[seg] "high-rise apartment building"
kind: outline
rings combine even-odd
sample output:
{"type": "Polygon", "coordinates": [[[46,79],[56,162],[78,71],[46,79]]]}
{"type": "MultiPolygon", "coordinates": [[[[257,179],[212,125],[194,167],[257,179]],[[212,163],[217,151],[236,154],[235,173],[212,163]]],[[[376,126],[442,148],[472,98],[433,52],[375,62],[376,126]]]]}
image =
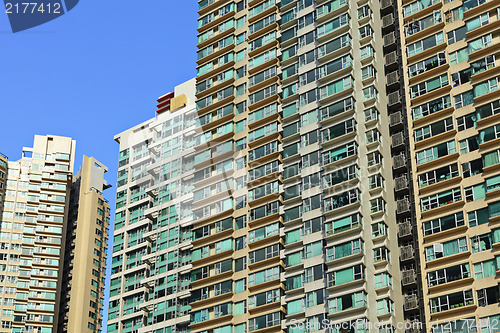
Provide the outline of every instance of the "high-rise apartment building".
{"type": "Polygon", "coordinates": [[[398,222],[408,222],[405,216],[397,213],[393,179],[392,144],[389,115],[398,110],[391,106],[386,94],[395,83],[384,57],[398,48],[394,18],[397,12],[390,10],[391,4],[368,1],[257,0],[236,2],[200,1],[198,37],[197,113],[202,125],[199,131],[207,139],[209,148],[195,147],[200,153],[195,156],[195,187],[193,233],[199,230],[205,237],[193,242],[193,272],[201,271],[199,275],[192,275],[191,332],[235,332],[270,331],[308,332],[325,329],[324,320],[330,324],[357,322],[356,331],[368,330],[370,323],[382,324],[388,332],[404,321],[399,256],[398,222]],[[217,165],[225,165],[231,190],[217,194],[220,178],[217,165]],[[233,286],[221,295],[218,285],[233,286]],[[222,233],[217,230],[220,223],[230,226],[222,233]],[[201,251],[201,259],[195,260],[195,251],[201,251]],[[208,299],[197,298],[193,295],[208,295],[208,299]],[[197,200],[198,193],[203,193],[203,200],[197,200]]]}
{"type": "Polygon", "coordinates": [[[82,168],[73,179],[70,196],[68,224],[66,230],[64,265],[62,280],[62,286],[61,305],[59,309],[59,332],[101,332],[103,310],[104,288],[106,269],[106,255],[109,219],[109,204],[103,196],[103,191],[110,187],[104,179],[107,168],[96,159],[83,155],[82,168]]]}
{"type": "MultiPolygon", "coordinates": [[[[58,331],[58,315],[64,316],[69,309],[61,309],[61,297],[64,283],[71,271],[62,272],[72,268],[64,266],[65,243],[75,150],[75,141],[70,138],[57,136],[35,136],[33,148],[23,148],[22,158],[17,161],[9,161],[5,170],[6,159],[0,158],[0,172],[5,173],[6,177],[0,223],[0,269],[1,297],[0,332],[23,332],[46,333],[58,331]]],[[[88,285],[82,284],[78,287],[90,294],[91,287],[90,280],[88,285]]],[[[91,271],[79,270],[80,276],[91,276],[91,271]]],[[[88,314],[78,313],[84,319],[88,314]]],[[[97,207],[86,206],[89,210],[97,207]]],[[[78,239],[80,230],[76,230],[78,239]]],[[[107,251],[103,245],[102,252],[107,251]]],[[[102,303],[102,292],[99,301],[102,303]]],[[[104,275],[101,282],[103,286],[104,275]]],[[[106,264],[103,260],[102,267],[106,264]]]]}
{"type": "Polygon", "coordinates": [[[195,84],[194,79],[175,88],[175,92],[163,96],[158,99],[158,108],[156,117],[115,136],[115,140],[120,144],[118,171],[115,222],[111,274],[110,299],[107,332],[141,332],[168,333],[189,331],[189,291],[191,271],[191,232],[192,216],[194,141],[196,113],[194,104],[195,84]]]}
{"type": "Polygon", "coordinates": [[[4,195],[7,167],[8,157],[0,153],[0,211],[1,213],[1,209],[4,195]]]}
{"type": "Polygon", "coordinates": [[[497,275],[500,265],[498,248],[500,231],[498,224],[500,211],[499,131],[500,93],[498,89],[499,68],[496,64],[500,48],[500,3],[493,0],[418,1],[398,1],[401,10],[399,15],[404,77],[406,106],[404,110],[408,119],[413,189],[418,235],[418,253],[420,264],[423,295],[419,298],[413,297],[413,302],[420,301],[424,309],[426,321],[434,326],[436,332],[449,331],[442,321],[452,320],[461,332],[494,332],[499,330],[498,323],[500,294],[497,275]]]}

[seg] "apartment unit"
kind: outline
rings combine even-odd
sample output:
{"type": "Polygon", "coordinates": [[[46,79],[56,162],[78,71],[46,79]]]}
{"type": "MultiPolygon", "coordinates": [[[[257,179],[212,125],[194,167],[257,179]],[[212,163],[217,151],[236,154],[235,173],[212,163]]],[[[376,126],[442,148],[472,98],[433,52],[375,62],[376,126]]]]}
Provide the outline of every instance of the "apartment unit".
{"type": "Polygon", "coordinates": [[[195,79],[176,87],[175,91],[159,98],[156,117],[114,136],[120,146],[118,172],[115,221],[111,274],[110,299],[107,332],[141,332],[168,333],[189,331],[189,291],[191,271],[191,228],[192,220],[194,140],[196,113],[194,104],[195,79]]]}
{"type": "MultiPolygon", "coordinates": [[[[398,49],[398,15],[391,2],[365,1],[260,0],[246,1],[205,0],[199,2],[196,108],[200,125],[197,129],[194,162],[193,236],[191,286],[191,332],[306,332],[325,330],[324,322],[334,324],[358,322],[354,331],[371,330],[370,324],[384,325],[381,331],[391,331],[404,320],[399,255],[415,238],[398,239],[399,223],[411,223],[410,190],[395,193],[393,166],[407,146],[393,135],[405,130],[405,119],[400,111],[404,101],[388,99],[386,93],[399,91],[403,95],[398,70],[402,54],[398,49]],[[408,202],[407,207],[398,209],[395,198],[408,202]]],[[[409,175],[406,164],[394,168],[398,176],[409,175]]]]}
{"type": "MultiPolygon", "coordinates": [[[[33,148],[23,148],[22,157],[19,161],[9,161],[5,165],[6,158],[0,158],[0,179],[6,178],[3,194],[3,203],[0,221],[0,287],[1,293],[0,332],[56,332],[65,330],[58,327],[59,317],[65,320],[75,304],[76,298],[70,306],[61,306],[61,300],[71,275],[76,271],[81,280],[92,276],[92,270],[81,267],[65,266],[66,249],[80,259],[80,254],[65,248],[68,225],[70,194],[72,183],[75,148],[75,141],[70,138],[50,135],[46,136],[35,135],[33,148]]],[[[90,296],[92,285],[89,279],[88,284],[79,283],[77,287],[90,296]]],[[[68,316],[83,318],[85,328],[90,327],[87,323],[94,320],[79,312],[68,316]]],[[[97,332],[97,326],[89,330],[77,328],[74,332],[97,332]]],[[[102,304],[103,295],[101,289],[94,301],[102,304]]],[[[83,223],[76,230],[76,238],[81,239],[83,223]]],[[[85,210],[98,212],[98,207],[87,204],[85,210]]],[[[104,276],[101,272],[100,286],[104,286],[104,276]]],[[[101,267],[105,266],[105,257],[101,257],[101,267]]],[[[98,179],[93,174],[91,182],[97,183],[98,179]]],[[[100,250],[105,254],[106,248],[104,243],[100,250]]],[[[91,241],[92,245],[99,235],[95,235],[91,241]]],[[[77,251],[88,251],[83,247],[79,247],[77,251]]],[[[83,296],[78,302],[86,300],[83,296]]]]}
{"type": "Polygon", "coordinates": [[[70,195],[68,224],[66,230],[63,281],[61,297],[61,305],[59,309],[59,318],[58,332],[101,332],[106,266],[106,257],[110,208],[107,201],[103,196],[103,191],[110,187],[104,179],[104,175],[107,171],[107,167],[95,159],[83,155],[82,168],[73,179],[70,195]]]}
{"type": "MultiPolygon", "coordinates": [[[[435,324],[437,320],[458,320],[457,324],[471,323],[461,331],[474,332],[479,329],[483,332],[497,331],[499,292],[497,271],[500,267],[498,257],[500,201],[499,192],[500,182],[498,126],[500,106],[498,84],[499,68],[496,64],[500,49],[500,10],[498,1],[476,0],[451,1],[441,0],[419,1],[399,1],[400,32],[402,37],[405,92],[407,102],[406,111],[409,125],[411,158],[419,245],[419,254],[422,271],[423,306],[428,323],[435,324]]],[[[441,323],[435,329],[447,329],[441,323]]]]}

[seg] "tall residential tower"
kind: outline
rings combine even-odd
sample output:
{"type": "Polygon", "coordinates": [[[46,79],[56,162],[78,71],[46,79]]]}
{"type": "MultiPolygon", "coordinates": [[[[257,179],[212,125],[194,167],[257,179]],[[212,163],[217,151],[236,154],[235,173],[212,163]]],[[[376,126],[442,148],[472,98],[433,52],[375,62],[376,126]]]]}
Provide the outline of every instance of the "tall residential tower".
{"type": "MultiPolygon", "coordinates": [[[[500,232],[500,191],[499,144],[500,131],[499,68],[496,64],[500,49],[500,3],[494,0],[414,1],[399,0],[399,15],[403,62],[406,106],[405,110],[409,125],[413,188],[418,234],[418,255],[422,269],[422,283],[423,297],[420,301],[424,308],[427,323],[434,324],[448,320],[456,321],[457,327],[463,327],[461,332],[498,332],[500,291],[498,283],[500,232]]],[[[450,328],[442,324],[438,324],[437,333],[450,328]]]]}
{"type": "MultiPolygon", "coordinates": [[[[102,303],[103,296],[101,288],[93,288],[90,278],[93,272],[92,268],[77,260],[82,257],[90,261],[87,239],[84,246],[76,246],[77,253],[69,247],[71,242],[66,236],[68,232],[68,221],[78,222],[76,233],[72,230],[69,235],[76,238],[77,243],[86,233],[86,222],[82,219],[76,221],[69,217],[69,208],[75,150],[75,141],[70,138],[50,135],[46,136],[35,135],[33,148],[23,148],[22,160],[5,162],[7,160],[0,156],[0,184],[6,175],[5,189],[0,188],[0,196],[3,191],[3,203],[0,221],[0,308],[0,332],[24,332],[51,333],[65,330],[58,327],[58,322],[77,317],[84,322],[74,332],[98,332],[97,326],[93,327],[89,323],[94,323],[101,305],[90,312],[72,312],[77,302],[102,303]],[[88,297],[76,298],[67,306],[60,303],[68,284],[73,283],[88,297]],[[74,256],[77,266],[64,264],[72,260],[66,260],[70,254],[74,256]],[[94,290],[98,292],[91,301],[88,300],[94,290]],[[79,276],[71,281],[71,275],[76,272],[79,276]]],[[[80,215],[98,213],[98,202],[94,204],[80,205],[80,215]]],[[[98,269],[100,286],[104,286],[104,277],[105,257],[95,257],[99,263],[98,269]]],[[[91,245],[97,237],[103,242],[99,247],[99,251],[106,253],[106,245],[101,236],[93,235],[91,245]]],[[[100,184],[102,175],[93,174],[91,183],[100,184]]],[[[108,224],[106,217],[108,213],[107,209],[102,221],[108,224]]]]}
{"type": "Polygon", "coordinates": [[[106,255],[108,235],[109,215],[110,210],[108,202],[103,196],[103,191],[110,187],[104,179],[107,168],[101,163],[95,159],[84,155],[81,169],[73,179],[70,196],[68,225],[66,231],[66,235],[61,306],[59,310],[59,332],[101,332],[106,266],[106,255]]]}
{"type": "Polygon", "coordinates": [[[115,222],[111,274],[110,299],[107,332],[148,332],[161,333],[188,332],[191,265],[191,228],[192,220],[194,135],[196,114],[194,104],[195,81],[191,80],[175,88],[175,92],[163,96],[158,99],[157,116],[115,136],[115,140],[120,144],[115,222]]]}
{"type": "Polygon", "coordinates": [[[192,277],[192,294],[209,293],[209,301],[192,299],[191,332],[238,332],[267,331],[309,332],[324,329],[323,319],[331,324],[357,321],[356,332],[368,329],[369,322],[386,325],[383,330],[391,331],[403,318],[399,245],[397,222],[406,223],[411,215],[398,214],[394,190],[392,155],[399,156],[399,152],[391,149],[398,144],[394,129],[390,129],[389,114],[402,110],[388,99],[386,92],[394,85],[400,89],[397,55],[392,62],[397,64],[392,76],[385,57],[398,49],[395,13],[390,10],[391,2],[338,0],[330,1],[294,0],[199,1],[198,38],[197,112],[202,126],[197,131],[208,143],[195,146],[195,192],[193,232],[207,230],[206,237],[193,244],[193,253],[201,250],[202,259],[192,261],[193,271],[202,271],[201,275],[192,277]],[[220,164],[227,165],[225,177],[231,185],[228,191],[216,194],[221,179],[217,171],[220,164]],[[222,296],[215,297],[219,283],[234,286],[222,296]],[[231,222],[231,228],[224,233],[217,233],[217,225],[231,222]],[[196,200],[198,193],[203,193],[203,200],[196,200]]]}

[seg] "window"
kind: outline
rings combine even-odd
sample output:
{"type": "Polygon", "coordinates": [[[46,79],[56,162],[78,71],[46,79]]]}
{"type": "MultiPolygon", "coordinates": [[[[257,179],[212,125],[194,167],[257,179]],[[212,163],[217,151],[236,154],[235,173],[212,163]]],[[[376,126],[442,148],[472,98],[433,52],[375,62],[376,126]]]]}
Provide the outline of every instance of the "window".
{"type": "Polygon", "coordinates": [[[479,84],[473,86],[474,96],[474,97],[478,97],[498,89],[498,78],[493,78],[479,84]]]}
{"type": "Polygon", "coordinates": [[[242,236],[235,239],[235,251],[240,250],[246,248],[246,236],[242,236]]]}
{"type": "Polygon", "coordinates": [[[454,308],[465,306],[472,304],[474,302],[473,298],[472,289],[467,290],[449,294],[442,296],[430,299],[431,307],[431,313],[434,313],[448,310],[454,308]]]}
{"type": "Polygon", "coordinates": [[[377,314],[392,313],[394,312],[394,308],[393,310],[394,305],[392,300],[388,298],[383,298],[385,299],[377,300],[377,314]]]}
{"type": "Polygon", "coordinates": [[[236,280],[234,284],[235,284],[235,289],[234,287],[235,293],[240,293],[246,290],[246,278],[242,278],[244,279],[236,280]]]}
{"type": "Polygon", "coordinates": [[[242,43],[246,40],[246,32],[243,33],[236,36],[236,45],[238,45],[242,43]]]}
{"type": "Polygon", "coordinates": [[[380,133],[377,129],[374,129],[370,130],[365,133],[366,137],[366,143],[369,144],[377,142],[380,142],[380,133]]]}
{"type": "Polygon", "coordinates": [[[474,276],[475,280],[476,280],[496,275],[497,265],[497,261],[496,259],[492,259],[490,260],[489,260],[477,263],[474,264],[474,276]]]}
{"type": "Polygon", "coordinates": [[[244,301],[236,302],[234,305],[234,315],[236,316],[240,315],[245,314],[247,309],[246,306],[246,300],[242,300],[244,301]]]}
{"type": "Polygon", "coordinates": [[[498,243],[500,240],[500,229],[495,229],[488,233],[480,235],[475,235],[471,237],[471,241],[472,253],[475,253],[487,250],[492,248],[492,244],[494,243],[498,243]]]}
{"type": "Polygon", "coordinates": [[[372,224],[372,237],[376,238],[387,234],[387,225],[383,222],[380,222],[372,224]]]}
{"type": "Polygon", "coordinates": [[[419,84],[410,87],[411,97],[412,98],[413,98],[417,97],[434,90],[445,86],[449,83],[447,74],[445,74],[440,76],[419,84]]]}
{"type": "Polygon", "coordinates": [[[349,22],[349,17],[346,13],[342,15],[325,24],[318,26],[317,30],[317,37],[319,38],[339,28],[348,24],[349,22]]]}
{"type": "Polygon", "coordinates": [[[431,161],[438,158],[451,154],[456,153],[456,148],[455,141],[448,141],[450,142],[443,143],[433,147],[417,152],[417,164],[420,164],[431,161]]]}
{"type": "Polygon", "coordinates": [[[354,178],[358,177],[359,168],[355,165],[350,166],[325,175],[322,178],[322,182],[323,188],[327,188],[341,183],[354,178]]]}
{"type": "Polygon", "coordinates": [[[373,66],[371,65],[364,67],[361,70],[362,76],[362,80],[369,79],[367,78],[375,77],[375,70],[373,66]]]}
{"type": "Polygon", "coordinates": [[[355,214],[350,216],[345,217],[335,220],[332,222],[325,224],[325,230],[327,235],[329,235],[333,234],[352,229],[352,228],[359,227],[360,223],[361,217],[359,214],[355,214]]]}
{"type": "Polygon", "coordinates": [[[318,142],[318,134],[319,134],[317,130],[310,132],[305,134],[301,136],[301,147],[305,147],[307,146],[315,143],[318,142]]]}
{"type": "Polygon", "coordinates": [[[428,274],[428,283],[429,287],[455,281],[466,278],[470,277],[471,275],[469,264],[461,264],[430,272],[428,274]]]}
{"type": "Polygon", "coordinates": [[[373,250],[374,262],[379,262],[387,260],[389,263],[390,261],[390,257],[389,250],[384,246],[380,247],[373,250]]]}
{"type": "Polygon", "coordinates": [[[377,99],[378,97],[378,93],[375,87],[372,85],[362,90],[363,94],[363,100],[366,101],[373,98],[377,99]]]}
{"type": "Polygon", "coordinates": [[[440,44],[444,42],[444,37],[442,32],[441,32],[434,35],[414,43],[407,46],[407,48],[408,58],[436,45],[440,44]]]}
{"type": "Polygon", "coordinates": [[[378,110],[374,107],[364,110],[365,117],[365,121],[367,122],[373,120],[378,120],[379,118],[379,114],[378,110]]]}
{"type": "Polygon", "coordinates": [[[495,61],[496,59],[495,55],[489,55],[484,58],[472,63],[471,64],[472,75],[488,70],[495,67],[496,65],[495,61]]]}
{"type": "Polygon", "coordinates": [[[491,33],[486,35],[469,42],[468,45],[468,53],[470,54],[474,52],[489,46],[492,45],[492,37],[491,33]]]}
{"type": "Polygon", "coordinates": [[[451,117],[448,118],[415,130],[415,141],[418,142],[431,137],[445,132],[453,129],[453,122],[451,117]]]}
{"type": "Polygon", "coordinates": [[[379,212],[384,212],[385,210],[385,204],[386,204],[383,198],[379,197],[380,198],[371,199],[370,202],[370,206],[371,214],[373,214],[379,212]]]}
{"type": "Polygon", "coordinates": [[[347,283],[358,280],[363,279],[364,275],[364,269],[363,265],[359,264],[348,268],[328,273],[327,277],[328,285],[329,287],[342,284],[347,283]]]}
{"type": "Polygon", "coordinates": [[[486,189],[485,184],[479,184],[477,185],[471,186],[464,189],[465,198],[466,202],[470,202],[476,200],[483,199],[486,195],[486,189]]]}
{"type": "Polygon", "coordinates": [[[477,291],[478,306],[482,307],[493,304],[499,303],[500,297],[500,290],[498,285],[495,285],[495,286],[478,290],[477,291]]]}
{"type": "Polygon", "coordinates": [[[463,26],[448,33],[447,36],[448,40],[448,44],[452,44],[466,38],[467,27],[463,26]]]}
{"type": "Polygon", "coordinates": [[[327,248],[326,252],[327,254],[327,261],[329,261],[360,253],[363,251],[363,243],[360,238],[352,241],[340,244],[333,247],[327,248]]]}
{"type": "Polygon", "coordinates": [[[462,200],[461,192],[459,187],[453,189],[438,193],[421,199],[421,207],[422,211],[425,211],[457,202],[462,200]]]}
{"type": "Polygon", "coordinates": [[[409,73],[409,77],[413,77],[420,74],[432,69],[440,66],[446,63],[446,56],[444,52],[441,52],[436,55],[430,58],[416,63],[410,66],[409,67],[408,71],[409,73]]]}
{"type": "Polygon", "coordinates": [[[348,294],[335,298],[329,300],[329,313],[335,313],[343,311],[348,309],[366,306],[366,294],[363,292],[352,293],[348,294]]]}
{"type": "Polygon", "coordinates": [[[248,323],[249,325],[249,329],[248,327],[249,332],[261,329],[267,327],[275,326],[280,324],[280,319],[281,315],[280,312],[275,312],[277,313],[273,313],[253,318],[250,318],[248,323]]]}
{"type": "Polygon", "coordinates": [[[279,267],[273,267],[268,269],[260,271],[255,273],[249,274],[248,278],[249,280],[248,284],[251,286],[259,284],[264,282],[273,280],[279,278],[279,267]]]}
{"type": "Polygon", "coordinates": [[[373,33],[373,31],[370,25],[366,25],[359,28],[359,31],[360,39],[371,36],[373,33]]]}
{"type": "MultiPolygon", "coordinates": [[[[246,59],[246,49],[244,49],[236,53],[236,62],[242,61],[242,60],[246,59]]],[[[251,69],[251,66],[250,67],[251,69]]]]}
{"type": "Polygon", "coordinates": [[[249,309],[250,309],[263,305],[276,302],[280,300],[280,294],[279,289],[275,289],[261,293],[255,295],[249,296],[248,305],[249,309]]]}
{"type": "Polygon", "coordinates": [[[360,50],[360,58],[363,59],[367,58],[371,56],[374,56],[375,51],[371,45],[369,45],[362,47],[360,50]]]}
{"type": "Polygon", "coordinates": [[[371,16],[371,10],[369,5],[365,5],[362,7],[358,8],[358,20],[359,20],[366,17],[371,16]]]}
{"type": "Polygon", "coordinates": [[[461,238],[456,239],[443,243],[438,243],[431,246],[425,248],[426,257],[426,261],[430,261],[436,259],[448,256],[467,251],[468,250],[465,236],[461,238]]]}
{"type": "Polygon", "coordinates": [[[451,99],[448,95],[444,97],[440,98],[427,103],[417,107],[413,108],[413,118],[415,119],[419,119],[423,117],[439,111],[450,107],[451,105],[451,99]]]}
{"type": "Polygon", "coordinates": [[[463,6],[452,9],[451,9],[445,12],[445,15],[446,23],[450,23],[456,21],[460,19],[463,19],[463,15],[464,7],[461,7],[463,6]]]}
{"type": "Polygon", "coordinates": [[[454,65],[460,63],[469,59],[469,51],[467,47],[458,50],[449,54],[450,64],[450,65],[454,65]]]}
{"type": "Polygon", "coordinates": [[[384,273],[375,274],[375,288],[379,288],[388,287],[392,289],[392,278],[390,274],[384,272],[384,273]]]}
{"type": "MultiPolygon", "coordinates": [[[[450,229],[464,225],[464,216],[462,212],[460,212],[435,219],[430,221],[424,222],[423,227],[425,236],[433,234],[450,229]]],[[[470,221],[469,224],[470,226],[470,221]]]]}
{"type": "Polygon", "coordinates": [[[375,152],[370,153],[367,155],[368,161],[368,166],[372,166],[383,163],[382,162],[382,155],[377,151],[375,152]]]}

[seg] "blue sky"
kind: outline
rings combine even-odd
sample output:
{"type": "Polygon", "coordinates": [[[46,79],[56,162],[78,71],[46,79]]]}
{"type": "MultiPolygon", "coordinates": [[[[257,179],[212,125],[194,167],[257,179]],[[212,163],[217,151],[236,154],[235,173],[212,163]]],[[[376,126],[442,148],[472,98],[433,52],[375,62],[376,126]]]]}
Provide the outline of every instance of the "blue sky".
{"type": "MultiPolygon", "coordinates": [[[[157,97],[173,90],[175,86],[195,76],[197,9],[197,2],[190,0],[83,0],[71,11],[55,20],[30,30],[13,34],[6,15],[0,10],[0,112],[1,118],[0,151],[13,160],[20,159],[22,146],[32,147],[34,134],[70,136],[77,141],[77,159],[75,163],[75,170],[80,168],[82,154],[95,157],[110,168],[106,179],[114,186],[105,194],[114,208],[116,188],[117,159],[119,147],[113,140],[114,135],[154,116],[157,97]]],[[[111,254],[108,250],[108,283],[111,254]]],[[[112,241],[112,228],[110,230],[110,250],[112,241]]],[[[104,305],[107,311],[107,298],[104,305]]]]}

